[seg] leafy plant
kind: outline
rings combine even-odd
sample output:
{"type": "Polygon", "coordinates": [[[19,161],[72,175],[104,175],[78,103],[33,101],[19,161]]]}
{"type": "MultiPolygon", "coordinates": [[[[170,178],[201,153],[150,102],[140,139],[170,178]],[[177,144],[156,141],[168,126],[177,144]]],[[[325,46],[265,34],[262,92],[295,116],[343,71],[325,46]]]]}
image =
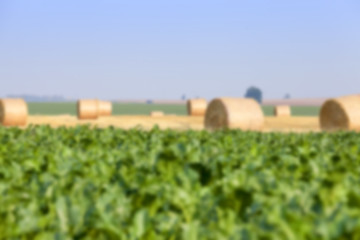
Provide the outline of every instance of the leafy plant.
{"type": "Polygon", "coordinates": [[[85,126],[53,129],[47,126],[22,129],[0,127],[0,239],[180,239],[356,239],[360,239],[360,135],[352,132],[295,134],[261,133],[223,130],[217,132],[195,131],[180,132],[155,128],[150,131],[114,129],[116,128],[95,129],[85,126]]]}

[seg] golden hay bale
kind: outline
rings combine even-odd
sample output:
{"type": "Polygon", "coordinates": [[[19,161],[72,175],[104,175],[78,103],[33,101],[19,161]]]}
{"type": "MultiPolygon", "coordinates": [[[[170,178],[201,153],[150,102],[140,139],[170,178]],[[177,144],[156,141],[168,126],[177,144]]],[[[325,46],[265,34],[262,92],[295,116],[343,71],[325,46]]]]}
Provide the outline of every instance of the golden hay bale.
{"type": "Polygon", "coordinates": [[[0,121],[2,125],[7,126],[22,126],[26,125],[28,113],[28,108],[26,102],[22,99],[0,99],[0,121]]]}
{"type": "Polygon", "coordinates": [[[81,99],[83,100],[79,100],[77,104],[77,111],[78,119],[97,119],[99,114],[99,104],[98,100],[94,99],[81,99]]]}
{"type": "Polygon", "coordinates": [[[98,102],[99,106],[99,116],[111,116],[112,112],[112,103],[109,101],[100,101],[98,102]]]}
{"type": "Polygon", "coordinates": [[[322,106],[320,112],[320,125],[323,130],[341,130],[339,129],[348,130],[360,130],[360,95],[351,95],[349,96],[345,96],[337,98],[327,100],[322,106]]]}
{"type": "Polygon", "coordinates": [[[291,116],[291,110],[290,106],[286,105],[279,105],[274,107],[274,116],[280,117],[287,116],[291,116]]]}
{"type": "Polygon", "coordinates": [[[188,115],[191,116],[204,116],[206,111],[207,105],[207,103],[206,99],[191,99],[187,101],[187,107],[188,115]]]}
{"type": "Polygon", "coordinates": [[[232,129],[253,130],[262,130],[264,123],[264,115],[260,106],[254,99],[246,98],[218,98],[211,101],[208,106],[206,111],[204,124],[206,129],[212,129],[210,130],[226,128],[232,129]]]}
{"type": "Polygon", "coordinates": [[[153,117],[159,117],[164,116],[164,113],[160,111],[152,111],[151,113],[150,111],[150,116],[153,117]]]}

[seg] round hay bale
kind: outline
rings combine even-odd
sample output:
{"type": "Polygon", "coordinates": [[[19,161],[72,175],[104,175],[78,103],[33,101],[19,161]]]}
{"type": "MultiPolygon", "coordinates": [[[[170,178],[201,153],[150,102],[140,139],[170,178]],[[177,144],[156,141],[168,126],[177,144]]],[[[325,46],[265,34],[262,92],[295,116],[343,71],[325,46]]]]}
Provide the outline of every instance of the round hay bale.
{"type": "Polygon", "coordinates": [[[274,107],[274,116],[281,117],[283,117],[287,116],[285,117],[291,116],[291,110],[290,106],[286,105],[279,105],[274,107]]]}
{"type": "Polygon", "coordinates": [[[320,112],[320,125],[323,130],[360,130],[360,95],[349,95],[351,96],[346,96],[327,100],[322,106],[320,112]]]}
{"type": "Polygon", "coordinates": [[[0,99],[0,121],[3,126],[22,126],[26,125],[28,113],[28,108],[26,102],[22,99],[0,99]]]}
{"type": "Polygon", "coordinates": [[[78,119],[84,120],[89,119],[97,119],[99,115],[99,101],[95,99],[81,99],[83,100],[79,100],[77,104],[77,111],[78,119]]]}
{"type": "Polygon", "coordinates": [[[230,129],[255,130],[262,130],[264,123],[264,115],[260,106],[254,99],[246,98],[218,98],[211,101],[208,106],[206,111],[204,124],[206,129],[210,129],[211,130],[227,128],[230,129]]]}
{"type": "Polygon", "coordinates": [[[151,113],[150,111],[150,116],[153,117],[159,117],[164,116],[164,113],[160,111],[152,111],[151,113]]]}
{"type": "Polygon", "coordinates": [[[188,115],[191,116],[204,116],[206,111],[207,105],[207,103],[206,99],[191,99],[187,101],[187,107],[188,115]]]}
{"type": "Polygon", "coordinates": [[[99,116],[111,116],[112,112],[112,103],[109,101],[99,101],[99,116]]]}

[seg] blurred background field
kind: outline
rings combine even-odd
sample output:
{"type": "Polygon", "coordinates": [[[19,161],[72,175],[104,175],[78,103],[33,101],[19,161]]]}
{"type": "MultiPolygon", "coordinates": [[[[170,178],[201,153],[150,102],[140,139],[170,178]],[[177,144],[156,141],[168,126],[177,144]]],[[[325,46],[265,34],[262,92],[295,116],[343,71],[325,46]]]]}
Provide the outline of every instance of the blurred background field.
{"type": "MultiPolygon", "coordinates": [[[[113,103],[113,115],[148,115],[152,111],[162,111],[166,114],[187,115],[186,104],[162,104],[130,103],[113,103]]],[[[61,115],[63,114],[76,115],[76,102],[29,102],[28,105],[30,115],[61,115]]],[[[292,116],[318,116],[320,108],[319,106],[291,106],[292,116]]],[[[266,116],[273,116],[273,106],[262,106],[263,111],[266,116]]]]}

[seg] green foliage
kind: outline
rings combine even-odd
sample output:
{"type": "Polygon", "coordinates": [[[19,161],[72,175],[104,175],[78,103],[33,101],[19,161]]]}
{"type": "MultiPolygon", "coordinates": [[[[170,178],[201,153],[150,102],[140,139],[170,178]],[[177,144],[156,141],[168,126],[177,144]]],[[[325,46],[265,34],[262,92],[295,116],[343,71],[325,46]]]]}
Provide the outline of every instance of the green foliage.
{"type": "Polygon", "coordinates": [[[262,91],[257,87],[252,86],[247,89],[245,94],[245,98],[251,98],[255,99],[258,103],[262,103],[262,91]]]}
{"type": "Polygon", "coordinates": [[[47,126],[30,127],[25,130],[0,128],[0,239],[174,239],[194,240],[199,239],[260,239],[330,239],[360,239],[360,135],[355,133],[319,133],[301,134],[255,133],[238,131],[200,132],[193,131],[179,132],[170,130],[162,131],[156,128],[149,131],[113,129],[92,129],[88,127],[64,128],[53,129],[47,126]]]}

